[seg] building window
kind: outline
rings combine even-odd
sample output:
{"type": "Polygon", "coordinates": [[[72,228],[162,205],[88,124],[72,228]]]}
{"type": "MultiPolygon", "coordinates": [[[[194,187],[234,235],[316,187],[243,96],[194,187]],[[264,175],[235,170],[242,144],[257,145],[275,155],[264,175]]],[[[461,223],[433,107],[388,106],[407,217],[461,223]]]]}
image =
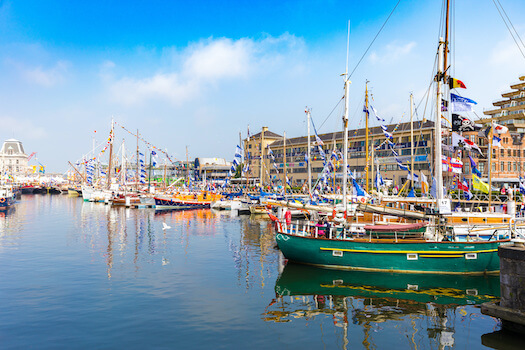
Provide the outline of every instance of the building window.
{"type": "Polygon", "coordinates": [[[484,167],[485,163],[481,163],[481,161],[478,165],[480,173],[483,173],[484,171],[484,167]]]}
{"type": "Polygon", "coordinates": [[[494,163],[496,162],[492,163],[492,171],[495,172],[496,170],[496,163],[494,163]]]}
{"type": "Polygon", "coordinates": [[[500,172],[503,172],[504,170],[504,164],[503,160],[500,164],[500,172]]]}
{"type": "Polygon", "coordinates": [[[513,171],[516,172],[517,172],[517,164],[515,161],[513,164],[513,171]]]}
{"type": "Polygon", "coordinates": [[[464,172],[467,176],[470,172],[470,167],[468,163],[465,163],[464,166],[464,172]]]}
{"type": "Polygon", "coordinates": [[[510,149],[508,149],[507,152],[508,157],[511,157],[512,155],[512,153],[510,149]]]}
{"type": "Polygon", "coordinates": [[[504,157],[504,149],[501,149],[500,154],[501,152],[501,157],[504,157]]]}
{"type": "Polygon", "coordinates": [[[511,162],[508,162],[507,167],[508,172],[509,172],[513,171],[511,169],[511,162]]]}

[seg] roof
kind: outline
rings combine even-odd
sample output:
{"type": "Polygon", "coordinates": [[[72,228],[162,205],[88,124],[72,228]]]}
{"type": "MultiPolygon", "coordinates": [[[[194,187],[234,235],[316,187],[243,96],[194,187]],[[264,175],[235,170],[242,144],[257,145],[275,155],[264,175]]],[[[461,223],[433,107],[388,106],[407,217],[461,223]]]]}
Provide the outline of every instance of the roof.
{"type": "MultiPolygon", "coordinates": [[[[319,137],[323,142],[328,143],[333,142],[333,140],[339,141],[343,139],[343,131],[338,131],[319,135],[319,137]]],[[[414,132],[417,133],[421,129],[428,129],[434,127],[434,122],[428,120],[424,123],[418,122],[414,122],[414,132]]],[[[294,145],[305,144],[307,141],[307,136],[286,139],[286,146],[290,147],[294,145]]],[[[353,137],[365,136],[366,130],[365,128],[348,130],[349,140],[353,137]]],[[[384,134],[380,126],[369,128],[369,135],[373,137],[384,137],[384,134]]],[[[401,123],[394,134],[403,131],[410,131],[410,122],[405,123],[401,123]]],[[[279,146],[283,147],[283,140],[279,140],[272,144],[272,148],[275,148],[279,146]]],[[[393,124],[386,126],[389,132],[393,131],[397,124],[393,124]]],[[[311,142],[315,142],[315,135],[311,135],[311,142]]]]}
{"type": "MultiPolygon", "coordinates": [[[[267,131],[264,132],[264,137],[266,138],[279,139],[283,138],[282,136],[273,132],[267,130],[267,131]]],[[[261,138],[261,132],[260,132],[256,134],[251,136],[251,138],[261,138]]]]}
{"type": "Polygon", "coordinates": [[[6,150],[13,150],[13,155],[26,155],[23,147],[21,142],[15,139],[9,139],[5,141],[0,151],[0,153],[6,153],[6,150]]]}

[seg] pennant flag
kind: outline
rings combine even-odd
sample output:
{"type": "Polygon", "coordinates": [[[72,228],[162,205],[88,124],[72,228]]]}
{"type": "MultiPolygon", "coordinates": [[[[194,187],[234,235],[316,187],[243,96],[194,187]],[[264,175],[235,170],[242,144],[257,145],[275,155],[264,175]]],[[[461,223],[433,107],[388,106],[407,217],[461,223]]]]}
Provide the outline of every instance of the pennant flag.
{"type": "Polygon", "coordinates": [[[407,176],[407,180],[412,180],[412,178],[414,182],[418,182],[419,181],[419,177],[416,173],[415,175],[414,173],[409,171],[408,175],[407,176]]]}
{"type": "Polygon", "coordinates": [[[400,160],[396,158],[397,165],[398,165],[400,169],[405,171],[409,171],[409,170],[408,166],[403,165],[401,161],[400,160]]]}
{"type": "Polygon", "coordinates": [[[318,146],[323,146],[324,144],[324,143],[317,134],[315,135],[316,141],[318,146]]]}
{"type": "Polygon", "coordinates": [[[450,89],[457,88],[462,88],[466,89],[466,88],[465,84],[461,81],[457,79],[450,77],[448,82],[450,89]]]}
{"type": "Polygon", "coordinates": [[[153,150],[152,149],[151,153],[154,157],[156,154],[157,153],[153,150]]]}
{"type": "Polygon", "coordinates": [[[305,153],[304,158],[304,160],[307,164],[309,160],[308,157],[308,153],[305,153]]]}
{"type": "Polygon", "coordinates": [[[434,198],[437,198],[437,181],[435,177],[433,177],[433,181],[432,186],[430,191],[430,195],[434,198]]]}
{"type": "Polygon", "coordinates": [[[523,179],[520,175],[520,181],[519,190],[522,195],[525,195],[525,185],[524,181],[525,179],[523,179]]]}
{"type": "MultiPolygon", "coordinates": [[[[370,108],[373,112],[373,113],[378,121],[383,122],[384,124],[385,120],[385,119],[379,116],[376,109],[372,106],[370,104],[370,108]]],[[[366,106],[364,111],[366,112],[366,106]]]]}
{"type": "Polygon", "coordinates": [[[376,188],[379,190],[383,185],[384,187],[384,182],[380,172],[378,171],[376,174],[376,180],[375,178],[376,188]]]}
{"type": "Polygon", "coordinates": [[[451,93],[450,96],[451,96],[452,112],[469,112],[473,110],[472,105],[477,104],[476,102],[472,100],[465,97],[462,97],[451,93]]]}
{"type": "Polygon", "coordinates": [[[481,177],[481,173],[477,168],[477,166],[475,162],[469,154],[469,157],[472,169],[472,173],[478,175],[476,176],[481,177]]]}
{"type": "Polygon", "coordinates": [[[412,188],[407,196],[408,197],[413,198],[415,197],[415,193],[413,188],[412,188]]]}
{"type": "Polygon", "coordinates": [[[489,186],[488,184],[483,182],[477,175],[473,174],[472,177],[472,184],[473,188],[483,192],[487,194],[489,193],[489,186]]]}
{"type": "Polygon", "coordinates": [[[498,136],[493,135],[493,139],[492,146],[494,147],[498,147],[503,148],[503,146],[501,144],[501,138],[496,137],[498,136]]]}
{"type": "Polygon", "coordinates": [[[500,134],[507,133],[508,131],[508,127],[498,124],[494,123],[494,131],[495,133],[500,134]]]}
{"type": "Polygon", "coordinates": [[[367,192],[359,185],[355,179],[352,179],[355,191],[357,196],[362,196],[367,197],[369,196],[367,192]]]}
{"type": "Polygon", "coordinates": [[[428,191],[429,187],[427,178],[423,172],[421,171],[420,170],[421,185],[422,193],[426,194],[428,191]]]}
{"type": "Polygon", "coordinates": [[[242,150],[240,146],[238,145],[236,145],[235,157],[241,158],[242,156],[242,150]]]}

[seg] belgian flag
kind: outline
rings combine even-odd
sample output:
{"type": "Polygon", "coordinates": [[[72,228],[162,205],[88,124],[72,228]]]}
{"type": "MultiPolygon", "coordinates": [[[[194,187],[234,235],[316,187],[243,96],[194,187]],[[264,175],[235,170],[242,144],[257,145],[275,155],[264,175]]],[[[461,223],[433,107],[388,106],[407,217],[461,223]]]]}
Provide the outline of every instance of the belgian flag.
{"type": "Polygon", "coordinates": [[[457,88],[466,88],[465,84],[461,81],[457,79],[450,77],[449,78],[448,82],[450,89],[457,88]]]}

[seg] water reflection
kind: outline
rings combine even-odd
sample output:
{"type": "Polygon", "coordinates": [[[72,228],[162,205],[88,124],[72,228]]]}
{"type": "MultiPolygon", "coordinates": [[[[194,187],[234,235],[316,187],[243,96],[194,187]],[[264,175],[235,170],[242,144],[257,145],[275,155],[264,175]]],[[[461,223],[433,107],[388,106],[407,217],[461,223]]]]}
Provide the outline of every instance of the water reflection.
{"type": "MultiPolygon", "coordinates": [[[[298,320],[307,320],[313,322],[318,318],[331,317],[334,326],[342,329],[342,340],[343,348],[347,348],[349,329],[360,329],[362,333],[361,343],[366,348],[374,348],[374,334],[386,329],[399,328],[410,342],[409,347],[421,348],[420,342],[427,342],[423,347],[428,347],[428,339],[432,342],[431,348],[453,346],[455,342],[456,323],[483,317],[476,308],[470,306],[499,298],[499,276],[467,276],[400,274],[332,270],[290,263],[284,268],[275,285],[276,297],[270,303],[263,314],[264,320],[279,323],[286,323],[298,320]]],[[[493,320],[493,325],[497,328],[497,321],[493,320]]]]}

